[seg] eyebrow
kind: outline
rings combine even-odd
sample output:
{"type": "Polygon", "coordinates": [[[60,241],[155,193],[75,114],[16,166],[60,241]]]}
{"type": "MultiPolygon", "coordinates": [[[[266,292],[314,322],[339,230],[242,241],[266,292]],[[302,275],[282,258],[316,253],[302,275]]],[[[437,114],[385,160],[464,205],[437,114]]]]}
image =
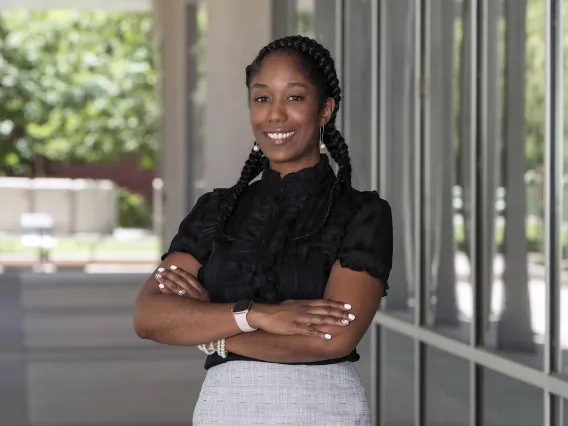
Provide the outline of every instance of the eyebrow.
{"type": "MultiPolygon", "coordinates": [[[[298,82],[287,83],[287,87],[293,88],[294,87],[302,87],[307,89],[307,87],[305,84],[298,82]]],[[[255,88],[264,89],[268,88],[267,84],[257,83],[251,87],[251,89],[255,88]]]]}

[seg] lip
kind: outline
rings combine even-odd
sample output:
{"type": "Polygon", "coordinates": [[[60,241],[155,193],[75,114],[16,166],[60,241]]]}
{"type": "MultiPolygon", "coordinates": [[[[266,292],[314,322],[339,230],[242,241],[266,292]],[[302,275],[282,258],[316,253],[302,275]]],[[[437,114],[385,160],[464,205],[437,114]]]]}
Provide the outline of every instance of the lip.
{"type": "Polygon", "coordinates": [[[279,146],[283,145],[289,142],[296,136],[297,132],[296,130],[289,130],[285,131],[280,129],[279,130],[271,131],[264,131],[263,134],[266,140],[270,142],[270,143],[274,145],[279,146]],[[271,138],[268,134],[271,133],[291,133],[293,132],[294,133],[290,136],[286,138],[276,139],[271,138]]]}

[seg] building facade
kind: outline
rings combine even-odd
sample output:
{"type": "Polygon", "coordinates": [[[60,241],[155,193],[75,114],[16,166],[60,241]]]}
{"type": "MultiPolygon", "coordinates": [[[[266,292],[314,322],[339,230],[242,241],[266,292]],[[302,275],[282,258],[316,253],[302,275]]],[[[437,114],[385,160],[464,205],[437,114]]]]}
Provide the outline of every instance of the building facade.
{"type": "MultiPolygon", "coordinates": [[[[283,35],[302,34],[314,37],[328,48],[336,59],[343,95],[338,125],[349,145],[353,167],[353,184],[360,189],[375,189],[392,204],[395,229],[395,254],[390,293],[361,345],[363,358],[359,365],[372,405],[376,425],[568,425],[568,360],[568,299],[566,179],[568,168],[566,148],[568,120],[563,111],[567,109],[568,0],[337,0],[223,1],[206,1],[207,27],[204,36],[206,91],[199,91],[198,53],[178,68],[178,77],[195,101],[171,113],[194,119],[193,126],[179,128],[189,143],[182,148],[165,138],[165,158],[173,154],[184,164],[200,159],[193,167],[165,172],[165,189],[169,173],[187,172],[168,180],[188,182],[185,199],[167,207],[174,225],[202,191],[235,182],[251,144],[245,104],[244,68],[266,42],[283,35]],[[196,99],[202,97],[206,112],[201,113],[196,99]]],[[[198,5],[183,6],[189,15],[174,14],[189,36],[197,36],[198,5]]],[[[174,118],[168,116],[168,85],[165,81],[166,122],[174,118]]],[[[170,44],[165,43],[165,75],[170,44]]]]}
{"type": "MultiPolygon", "coordinates": [[[[362,356],[358,366],[372,406],[374,424],[382,426],[465,425],[568,426],[568,216],[566,182],[568,171],[568,0],[208,0],[200,3],[186,0],[124,0],[119,3],[100,0],[89,5],[154,11],[162,61],[163,142],[159,174],[163,180],[163,242],[167,244],[201,192],[235,183],[253,142],[248,122],[244,70],[264,44],[282,35],[303,34],[314,37],[328,48],[336,59],[343,96],[338,125],[350,148],[353,167],[353,184],[361,190],[375,189],[392,204],[395,229],[395,254],[389,294],[359,348],[362,356]]],[[[71,7],[74,2],[53,0],[51,7],[71,7]]],[[[27,0],[27,7],[51,2],[27,0]]]]}

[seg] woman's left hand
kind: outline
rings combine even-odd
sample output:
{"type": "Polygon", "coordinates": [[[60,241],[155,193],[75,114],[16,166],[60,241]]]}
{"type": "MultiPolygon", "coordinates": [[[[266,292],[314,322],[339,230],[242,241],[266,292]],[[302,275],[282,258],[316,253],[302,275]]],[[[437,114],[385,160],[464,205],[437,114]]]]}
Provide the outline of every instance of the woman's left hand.
{"type": "Polygon", "coordinates": [[[185,296],[202,301],[210,302],[210,298],[208,293],[196,277],[180,268],[173,265],[168,269],[160,267],[155,275],[156,280],[158,281],[160,290],[164,293],[169,294],[177,294],[181,296],[185,296]]]}

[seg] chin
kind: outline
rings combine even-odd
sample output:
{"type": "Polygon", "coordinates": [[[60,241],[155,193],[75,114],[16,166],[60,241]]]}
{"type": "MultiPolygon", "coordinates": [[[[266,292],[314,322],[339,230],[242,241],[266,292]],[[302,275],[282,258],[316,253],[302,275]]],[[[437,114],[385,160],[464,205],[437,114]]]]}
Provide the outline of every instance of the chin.
{"type": "Polygon", "coordinates": [[[271,162],[284,163],[294,161],[298,158],[298,154],[296,151],[289,149],[285,149],[270,147],[271,149],[264,151],[265,154],[271,162]]]}

